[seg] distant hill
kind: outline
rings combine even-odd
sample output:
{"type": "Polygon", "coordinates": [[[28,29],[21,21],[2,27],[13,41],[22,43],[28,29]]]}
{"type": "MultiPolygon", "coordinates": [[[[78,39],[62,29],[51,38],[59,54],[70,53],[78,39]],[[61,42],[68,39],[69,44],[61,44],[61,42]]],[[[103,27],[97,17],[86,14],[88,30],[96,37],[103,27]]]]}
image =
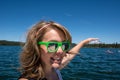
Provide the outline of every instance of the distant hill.
{"type": "Polygon", "coordinates": [[[11,45],[15,46],[18,45],[18,46],[22,44],[22,42],[13,41],[1,40],[0,41],[0,45],[11,45]]]}
{"type": "MultiPolygon", "coordinates": [[[[115,43],[111,44],[99,43],[101,44],[87,44],[82,47],[93,48],[120,48],[120,44],[119,43],[115,43]]],[[[24,42],[10,41],[4,40],[0,40],[0,45],[4,45],[8,46],[6,45],[15,46],[19,46],[24,45],[24,42]]],[[[77,43],[72,43],[71,48],[75,46],[76,44],[77,43]]]]}
{"type": "MultiPolygon", "coordinates": [[[[21,42],[13,41],[1,40],[0,40],[0,45],[4,45],[8,46],[6,45],[15,46],[19,46],[25,43],[21,42]]],[[[72,47],[76,45],[75,43],[72,43],[72,47]]]]}

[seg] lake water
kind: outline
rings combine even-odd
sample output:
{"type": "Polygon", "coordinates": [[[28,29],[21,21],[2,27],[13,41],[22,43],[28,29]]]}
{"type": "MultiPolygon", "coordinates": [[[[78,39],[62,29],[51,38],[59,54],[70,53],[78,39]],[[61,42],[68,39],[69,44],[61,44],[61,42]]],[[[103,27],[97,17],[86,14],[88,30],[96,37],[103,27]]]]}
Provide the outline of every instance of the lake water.
{"type": "MultiPolygon", "coordinates": [[[[61,70],[61,74],[62,74],[64,80],[120,80],[120,49],[118,48],[82,48],[80,52],[81,53],[77,55],[65,68],[61,70]],[[107,51],[110,50],[111,52],[107,51]]],[[[21,50],[20,46],[0,46],[0,80],[17,80],[20,74],[17,69],[17,68],[19,65],[19,55],[21,50]]]]}

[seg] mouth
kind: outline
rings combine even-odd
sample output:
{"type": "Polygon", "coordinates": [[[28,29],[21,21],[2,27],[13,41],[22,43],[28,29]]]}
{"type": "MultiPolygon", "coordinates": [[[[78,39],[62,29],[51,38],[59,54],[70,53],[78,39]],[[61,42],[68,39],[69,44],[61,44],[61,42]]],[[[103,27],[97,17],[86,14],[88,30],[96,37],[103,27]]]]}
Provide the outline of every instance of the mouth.
{"type": "Polygon", "coordinates": [[[53,63],[60,64],[61,64],[62,59],[59,57],[51,57],[52,65],[53,63]]]}
{"type": "Polygon", "coordinates": [[[57,68],[59,68],[61,65],[61,61],[62,63],[63,58],[65,55],[64,54],[66,53],[58,53],[54,54],[54,55],[50,57],[50,60],[52,67],[57,68]]]}

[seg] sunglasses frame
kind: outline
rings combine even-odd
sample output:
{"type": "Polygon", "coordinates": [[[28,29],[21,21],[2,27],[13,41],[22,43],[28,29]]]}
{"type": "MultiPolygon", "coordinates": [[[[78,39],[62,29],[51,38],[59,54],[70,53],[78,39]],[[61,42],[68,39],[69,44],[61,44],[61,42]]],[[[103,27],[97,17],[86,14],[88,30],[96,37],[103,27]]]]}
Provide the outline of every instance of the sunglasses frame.
{"type": "Polygon", "coordinates": [[[48,52],[56,52],[57,51],[60,46],[64,52],[68,51],[70,47],[70,42],[69,41],[57,42],[52,41],[48,42],[40,41],[37,43],[40,45],[45,45],[47,49],[48,52]],[[48,47],[50,43],[54,43],[57,44],[57,48],[54,50],[49,50],[48,47]],[[63,43],[68,43],[69,45],[67,46],[69,46],[67,50],[64,50],[62,46],[63,43]]]}

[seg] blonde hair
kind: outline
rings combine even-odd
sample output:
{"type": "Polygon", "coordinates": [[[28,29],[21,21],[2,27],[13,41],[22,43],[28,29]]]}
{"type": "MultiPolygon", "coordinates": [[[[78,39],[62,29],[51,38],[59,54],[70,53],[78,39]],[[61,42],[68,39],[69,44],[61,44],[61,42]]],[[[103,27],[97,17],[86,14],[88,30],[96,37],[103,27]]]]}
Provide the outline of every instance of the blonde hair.
{"type": "Polygon", "coordinates": [[[44,78],[45,76],[43,69],[44,65],[44,64],[41,59],[41,54],[39,46],[37,43],[39,42],[37,41],[42,41],[44,34],[50,30],[51,29],[57,30],[62,32],[64,34],[65,40],[70,40],[68,41],[72,42],[71,37],[71,36],[67,30],[66,28],[61,25],[55,22],[52,21],[48,22],[42,21],[38,23],[31,28],[28,33],[27,36],[25,44],[23,47],[23,48],[22,52],[20,56],[21,68],[22,73],[24,76],[24,78],[37,78],[35,79],[44,78]]]}

